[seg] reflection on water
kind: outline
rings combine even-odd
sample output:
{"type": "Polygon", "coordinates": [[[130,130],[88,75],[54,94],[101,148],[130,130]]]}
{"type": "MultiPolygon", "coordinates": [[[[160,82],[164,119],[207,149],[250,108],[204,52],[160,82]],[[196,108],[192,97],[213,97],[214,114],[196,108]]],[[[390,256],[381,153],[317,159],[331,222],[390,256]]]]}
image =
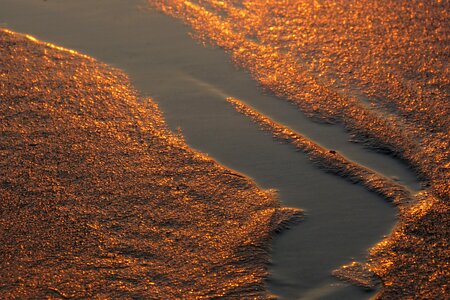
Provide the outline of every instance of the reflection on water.
{"type": "Polygon", "coordinates": [[[400,205],[400,221],[392,235],[372,249],[369,266],[384,282],[380,297],[413,296],[419,295],[429,298],[438,298],[448,293],[448,286],[440,283],[448,281],[450,273],[447,263],[449,232],[448,202],[450,193],[449,142],[450,118],[448,53],[450,49],[448,20],[450,9],[448,1],[373,1],[302,1],[266,0],[228,1],[202,0],[195,1],[175,0],[148,0],[151,5],[190,24],[199,39],[216,45],[231,53],[236,63],[248,70],[260,84],[278,96],[294,103],[305,113],[328,122],[339,122],[355,135],[355,141],[399,157],[408,162],[420,175],[426,189],[418,194],[413,205],[400,205]]]}

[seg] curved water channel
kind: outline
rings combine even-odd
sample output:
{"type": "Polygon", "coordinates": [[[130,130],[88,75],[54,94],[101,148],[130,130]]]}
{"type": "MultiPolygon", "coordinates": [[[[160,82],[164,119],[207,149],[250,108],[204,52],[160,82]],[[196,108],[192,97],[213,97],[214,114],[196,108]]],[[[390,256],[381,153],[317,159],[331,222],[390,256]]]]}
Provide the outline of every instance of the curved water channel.
{"type": "Polygon", "coordinates": [[[336,280],[329,274],[332,270],[355,259],[363,260],[369,247],[388,234],[395,221],[395,208],[376,195],[357,185],[353,185],[336,176],[328,174],[313,166],[306,157],[289,146],[274,142],[270,135],[261,131],[248,119],[235,111],[224,99],[229,95],[244,101],[270,117],[309,137],[324,146],[337,150],[353,160],[388,176],[394,177],[414,191],[420,188],[411,171],[403,164],[388,156],[368,151],[359,145],[348,142],[349,137],[341,127],[314,123],[304,116],[292,105],[264,92],[245,71],[239,70],[232,64],[228,56],[219,49],[204,48],[188,36],[188,28],[178,21],[146,8],[145,0],[76,0],[0,0],[0,25],[19,32],[29,33],[40,39],[82,52],[121,69],[128,73],[137,89],[145,96],[150,96],[159,104],[169,126],[175,130],[181,129],[189,145],[209,155],[223,164],[253,178],[260,187],[278,189],[280,199],[284,205],[303,208],[306,212],[305,221],[275,238],[268,286],[271,291],[283,299],[362,299],[374,295],[336,280]]]}

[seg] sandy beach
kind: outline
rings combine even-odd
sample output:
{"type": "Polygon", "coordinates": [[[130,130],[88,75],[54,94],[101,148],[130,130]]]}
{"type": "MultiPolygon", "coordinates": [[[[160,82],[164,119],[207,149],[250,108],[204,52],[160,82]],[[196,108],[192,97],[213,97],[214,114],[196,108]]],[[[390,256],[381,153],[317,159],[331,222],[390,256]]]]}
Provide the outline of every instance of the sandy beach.
{"type": "Polygon", "coordinates": [[[383,51],[374,46],[367,58],[377,57],[388,64],[373,64],[357,49],[378,45],[378,24],[398,24],[395,15],[388,15],[361,39],[358,35],[366,23],[349,19],[343,8],[354,12],[362,9],[360,5],[324,2],[312,11],[317,20],[309,24],[309,14],[285,13],[299,4],[271,2],[266,8],[258,0],[235,6],[230,2],[204,1],[76,1],[0,0],[0,25],[35,37],[3,30],[1,47],[2,101],[2,214],[2,292],[5,297],[108,298],[266,298],[275,295],[282,299],[366,299],[375,295],[382,300],[401,297],[438,298],[448,294],[448,230],[442,225],[448,223],[448,112],[445,68],[439,67],[449,36],[440,28],[444,4],[436,4],[425,12],[418,12],[414,6],[390,4],[370,6],[367,16],[385,9],[413,11],[424,17],[409,23],[412,28],[394,48],[389,38],[383,51]],[[437,30],[416,46],[423,49],[434,42],[437,47],[429,64],[420,66],[429,75],[406,73],[422,60],[406,46],[409,38],[433,17],[437,30]],[[355,29],[343,43],[335,22],[350,22],[355,29]],[[301,28],[314,43],[288,38],[301,28]],[[285,221],[299,221],[289,230],[281,230],[285,221]],[[342,44],[356,49],[352,54],[341,49],[342,44]],[[285,26],[267,26],[271,22],[286,22],[285,26]],[[322,31],[314,31],[320,18],[322,31]],[[332,10],[339,12],[331,19],[327,18],[332,10]],[[204,47],[198,40],[215,47],[204,47]]]}

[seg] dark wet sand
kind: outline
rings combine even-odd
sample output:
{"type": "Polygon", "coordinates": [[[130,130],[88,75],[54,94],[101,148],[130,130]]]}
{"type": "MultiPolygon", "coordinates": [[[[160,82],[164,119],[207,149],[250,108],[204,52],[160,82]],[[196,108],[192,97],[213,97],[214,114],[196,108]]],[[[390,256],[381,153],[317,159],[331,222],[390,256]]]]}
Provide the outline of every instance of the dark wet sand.
{"type": "Polygon", "coordinates": [[[348,136],[339,128],[312,123],[290,106],[261,92],[247,74],[234,68],[227,57],[218,50],[204,49],[186,36],[186,28],[162,15],[151,12],[138,12],[132,4],[112,1],[65,3],[58,3],[35,1],[0,1],[6,8],[1,11],[0,21],[14,29],[36,35],[43,39],[76,49],[119,67],[128,72],[139,90],[158,101],[170,126],[175,129],[181,127],[189,145],[209,154],[226,165],[251,176],[263,187],[278,188],[283,204],[305,208],[308,213],[306,221],[294,229],[278,237],[274,245],[272,275],[269,284],[272,291],[287,298],[330,293],[331,298],[360,298],[364,295],[358,290],[333,281],[329,274],[335,268],[350,261],[352,257],[363,260],[367,249],[388,232],[393,223],[394,210],[373,194],[330,175],[324,174],[309,163],[307,159],[293,152],[291,148],[273,143],[270,138],[233,111],[225,101],[226,96],[230,95],[245,99],[260,107],[268,115],[272,115],[316,140],[354,157],[356,161],[369,166],[378,166],[390,176],[397,176],[412,188],[417,190],[417,183],[404,166],[389,157],[368,152],[356,145],[347,143],[348,136]]]}

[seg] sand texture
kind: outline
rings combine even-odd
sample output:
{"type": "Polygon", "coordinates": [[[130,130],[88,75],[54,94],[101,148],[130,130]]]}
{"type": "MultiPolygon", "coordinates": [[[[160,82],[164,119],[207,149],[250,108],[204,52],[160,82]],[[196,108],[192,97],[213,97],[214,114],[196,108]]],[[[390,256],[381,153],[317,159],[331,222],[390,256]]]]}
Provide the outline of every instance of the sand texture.
{"type": "Polygon", "coordinates": [[[157,107],[150,99],[141,99],[130,85],[126,75],[89,57],[3,29],[0,33],[0,144],[1,161],[0,172],[0,299],[33,298],[139,298],[156,299],[230,297],[238,295],[242,298],[270,298],[264,286],[270,236],[286,222],[300,217],[300,210],[281,208],[272,191],[263,191],[248,179],[189,149],[181,137],[169,132],[157,107]]]}

